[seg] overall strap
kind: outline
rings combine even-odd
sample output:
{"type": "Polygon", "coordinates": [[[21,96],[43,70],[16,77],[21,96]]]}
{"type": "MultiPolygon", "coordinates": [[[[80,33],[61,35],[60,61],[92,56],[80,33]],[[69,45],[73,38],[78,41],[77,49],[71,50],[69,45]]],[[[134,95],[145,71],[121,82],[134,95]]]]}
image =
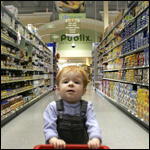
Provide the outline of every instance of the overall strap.
{"type": "Polygon", "coordinates": [[[56,103],[57,111],[64,111],[63,100],[61,99],[59,100],[57,100],[56,103]]]}
{"type": "Polygon", "coordinates": [[[84,100],[81,100],[80,113],[81,114],[86,114],[87,108],[87,106],[88,102],[84,100]]]}

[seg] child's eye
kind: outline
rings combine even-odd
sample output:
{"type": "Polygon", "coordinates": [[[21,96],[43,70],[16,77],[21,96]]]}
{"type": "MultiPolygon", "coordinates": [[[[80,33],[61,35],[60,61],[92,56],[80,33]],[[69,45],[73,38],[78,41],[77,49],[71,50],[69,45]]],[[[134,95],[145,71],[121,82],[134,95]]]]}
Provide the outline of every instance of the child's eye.
{"type": "Polygon", "coordinates": [[[67,81],[62,82],[65,83],[65,84],[69,82],[67,81]]]}
{"type": "Polygon", "coordinates": [[[75,84],[79,84],[79,82],[77,81],[75,81],[75,84]]]}

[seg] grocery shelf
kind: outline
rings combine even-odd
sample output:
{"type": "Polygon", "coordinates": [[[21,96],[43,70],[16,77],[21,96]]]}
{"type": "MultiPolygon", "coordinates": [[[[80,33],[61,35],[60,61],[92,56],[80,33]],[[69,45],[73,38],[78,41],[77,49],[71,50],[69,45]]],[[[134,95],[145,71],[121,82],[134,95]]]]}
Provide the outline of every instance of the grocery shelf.
{"type": "Polygon", "coordinates": [[[126,24],[122,30],[121,31],[121,32],[131,23],[135,21],[135,19],[136,19],[145,11],[150,7],[148,6],[142,10],[136,17],[134,17],[132,21],[130,21],[127,23],[126,24]]]}
{"type": "Polygon", "coordinates": [[[5,115],[4,114],[1,118],[1,126],[2,126],[12,119],[13,118],[20,114],[21,112],[28,108],[33,104],[39,100],[43,97],[47,95],[51,90],[52,92],[52,87],[50,90],[40,95],[28,102],[13,110],[5,115]]]}
{"type": "MultiPolygon", "coordinates": [[[[51,61],[53,58],[52,52],[49,50],[47,46],[42,40],[39,36],[38,33],[32,32],[19,21],[17,17],[8,9],[2,4],[1,7],[2,16],[1,17],[1,28],[2,28],[6,29],[1,34],[1,48],[3,44],[4,46],[5,51],[1,51],[1,55],[6,57],[2,57],[1,71],[2,69],[1,80],[2,89],[1,94],[1,102],[3,102],[8,98],[12,98],[18,95],[18,94],[24,96],[22,95],[30,96],[30,93],[34,94],[33,93],[36,88],[42,92],[43,89],[47,89],[53,90],[53,75],[49,73],[49,69],[53,71],[53,62],[51,61]],[[9,16],[10,21],[10,25],[5,21],[6,17],[7,16],[2,14],[5,13],[9,16]],[[10,48],[16,51],[21,51],[16,53],[16,55],[9,53],[10,48]],[[21,40],[18,45],[18,39],[17,37],[18,31],[21,35],[21,40]],[[38,64],[37,66],[34,62],[36,57],[38,57],[38,64]],[[45,80],[44,77],[45,74],[50,74],[45,76],[49,78],[49,80],[45,80]],[[21,59],[19,55],[23,53],[24,58],[21,59]],[[34,75],[43,75],[38,78],[34,77],[34,75]],[[10,57],[9,59],[11,63],[6,63],[8,57],[10,57]],[[8,81],[6,76],[11,76],[8,81]],[[28,60],[29,57],[33,58],[35,59],[28,60]],[[32,37],[33,40],[28,40],[32,37]],[[14,82],[15,84],[16,82],[17,86],[15,86],[14,82]],[[27,37],[30,37],[30,38],[27,39],[27,37]],[[12,26],[13,28],[10,27],[12,26]],[[25,93],[22,92],[27,92],[25,93]]],[[[21,105],[20,107],[19,107],[14,110],[13,110],[5,115],[1,116],[1,125],[8,121],[30,106],[32,104],[45,95],[45,93],[33,99],[27,103],[23,105],[20,104],[24,102],[17,103],[15,100],[14,103],[15,103],[11,108],[21,105]]],[[[6,113],[9,108],[10,107],[4,104],[6,103],[1,103],[2,114],[6,113]]]]}
{"type": "Polygon", "coordinates": [[[137,34],[148,27],[148,25],[146,25],[144,26],[131,35],[125,39],[120,42],[116,47],[123,43],[137,34]]]}
{"type": "Polygon", "coordinates": [[[4,55],[9,56],[16,59],[20,60],[20,57],[13,56],[12,54],[6,53],[1,51],[1,55],[4,55]]]}
{"type": "Polygon", "coordinates": [[[146,127],[145,128],[149,130],[149,122],[145,121],[145,120],[138,116],[133,112],[129,109],[120,103],[113,99],[109,97],[98,89],[96,88],[97,93],[98,93],[102,96],[106,98],[108,100],[118,108],[124,112],[126,113],[124,114],[128,114],[128,115],[139,123],[143,125],[142,126],[146,127]]]}
{"type": "Polygon", "coordinates": [[[104,47],[110,43],[110,42],[116,38],[117,37],[113,37],[110,41],[107,42],[104,46],[99,49],[100,50],[104,48],[106,48],[104,47]]]}
{"type": "MultiPolygon", "coordinates": [[[[39,71],[37,70],[30,69],[20,68],[8,67],[1,67],[1,69],[6,70],[12,70],[23,71],[27,72],[25,71],[39,71]]],[[[40,69],[40,71],[41,71],[41,70],[40,69]]]]}
{"type": "MultiPolygon", "coordinates": [[[[35,87],[31,86],[33,87],[29,86],[28,89],[26,86],[26,89],[22,88],[24,89],[20,88],[19,90],[21,91],[17,92],[13,92],[13,94],[9,94],[6,96],[2,96],[1,99],[4,99],[18,94],[21,93],[34,89],[38,87],[44,86],[44,84],[40,85],[39,85],[35,87]]],[[[15,88],[14,90],[16,90],[15,88]]]]}
{"type": "MultiPolygon", "coordinates": [[[[145,45],[147,46],[143,46],[137,49],[131,51],[125,54],[119,56],[115,58],[110,59],[102,63],[104,64],[114,60],[118,58],[119,58],[133,54],[140,52],[149,47],[149,44],[145,45]]],[[[103,58],[98,59],[101,60],[103,58]]]]}
{"type": "Polygon", "coordinates": [[[148,87],[149,87],[149,84],[141,83],[131,82],[120,80],[114,79],[104,78],[102,79],[113,81],[119,82],[132,84],[145,86],[148,87]]]}
{"type": "Polygon", "coordinates": [[[119,56],[120,58],[126,56],[140,52],[149,47],[149,44],[146,45],[131,51],[127,53],[123,54],[119,56]]]}
{"type": "Polygon", "coordinates": [[[42,78],[38,78],[32,79],[34,78],[28,79],[24,79],[16,80],[6,81],[2,81],[1,79],[1,84],[11,83],[16,82],[23,82],[27,81],[36,80],[44,79],[44,77],[42,78]]]}
{"type": "Polygon", "coordinates": [[[102,44],[103,42],[114,29],[115,28],[119,25],[122,20],[134,6],[137,5],[137,1],[136,1],[131,5],[130,9],[129,7],[128,9],[124,14],[119,21],[107,34],[103,39],[98,46],[102,44]]]}
{"type": "Polygon", "coordinates": [[[102,63],[104,64],[114,60],[120,57],[115,57],[117,58],[113,58],[108,60],[102,63]]]}
{"type": "Polygon", "coordinates": [[[127,40],[131,38],[140,32],[148,27],[148,25],[145,25],[145,26],[141,28],[131,35],[130,36],[123,40],[118,44],[103,54],[103,56],[107,55],[108,53],[114,49],[119,46],[123,43],[127,41],[127,40]]]}
{"type": "MultiPolygon", "coordinates": [[[[9,94],[6,96],[1,96],[1,99],[3,99],[13,96],[17,94],[22,93],[29,90],[33,89],[33,87],[29,86],[30,87],[26,87],[26,89],[22,88],[18,89],[21,91],[17,92],[13,92],[13,94],[9,94]]],[[[15,88],[15,90],[16,90],[16,89],[15,88]]]]}
{"type": "Polygon", "coordinates": [[[19,46],[14,43],[10,41],[4,37],[1,36],[1,42],[5,42],[4,43],[14,47],[15,48],[19,49],[19,46]]]}
{"type": "Polygon", "coordinates": [[[118,69],[104,70],[102,71],[105,72],[111,72],[116,71],[125,70],[138,69],[149,68],[149,65],[142,65],[144,66],[139,66],[129,67],[118,69]]]}
{"type": "MultiPolygon", "coordinates": [[[[144,114],[146,118],[149,114],[148,113],[149,106],[148,103],[149,91],[148,93],[149,85],[149,44],[148,42],[149,38],[148,32],[149,28],[148,21],[149,11],[148,13],[149,6],[149,2],[142,3],[142,5],[140,1],[136,1],[126,10],[125,10],[122,16],[118,16],[113,20],[116,24],[109,32],[108,29],[112,27],[113,24],[110,24],[101,37],[102,39],[96,48],[93,50],[92,56],[95,64],[96,61],[96,66],[94,63],[93,80],[93,87],[106,90],[106,85],[108,94],[114,93],[112,92],[117,92],[116,88],[121,85],[124,90],[129,90],[126,88],[132,87],[131,92],[135,94],[134,97],[131,93],[130,96],[123,92],[121,93],[122,95],[121,101],[125,101],[129,105],[135,107],[139,107],[138,110],[139,113],[143,111],[142,103],[145,106],[144,114]],[[114,36],[114,29],[120,29],[123,39],[120,41],[116,39],[119,36],[114,36]],[[145,92],[141,94],[145,95],[144,100],[139,96],[144,88],[145,92]],[[132,10],[136,10],[136,6],[142,6],[141,9],[133,13],[132,10]],[[122,18],[116,23],[115,19],[119,20],[117,18],[122,18]],[[128,16],[132,17],[132,20],[129,20],[128,16]],[[116,42],[112,43],[115,38],[116,42]],[[120,77],[115,76],[117,73],[120,77]],[[126,78],[122,78],[126,74],[126,78]],[[130,97],[126,100],[126,96],[130,97]],[[134,77],[134,70],[136,74],[137,73],[134,77]],[[117,50],[120,54],[116,53],[117,50]],[[114,82],[108,82],[112,80],[114,82]],[[119,28],[122,27],[122,29],[119,28]],[[135,81],[134,79],[135,76],[135,81]]],[[[126,108],[121,104],[114,100],[113,100],[100,92],[101,94],[122,109],[128,114],[133,116],[132,112],[126,108]]],[[[145,123],[143,119],[139,117],[141,114],[134,115],[134,117],[138,121],[143,123],[143,126],[149,128],[149,124],[145,123]]],[[[117,99],[120,96],[116,95],[117,99]]]]}
{"type": "Polygon", "coordinates": [[[17,37],[17,34],[15,30],[11,28],[1,20],[1,26],[5,28],[16,37],[17,37]]]}

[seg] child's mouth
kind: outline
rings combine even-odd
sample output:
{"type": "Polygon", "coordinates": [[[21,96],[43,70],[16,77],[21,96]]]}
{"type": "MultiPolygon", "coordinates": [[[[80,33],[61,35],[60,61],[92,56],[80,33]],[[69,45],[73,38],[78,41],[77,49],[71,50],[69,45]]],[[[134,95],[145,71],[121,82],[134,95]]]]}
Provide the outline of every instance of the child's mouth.
{"type": "Polygon", "coordinates": [[[73,90],[69,90],[66,92],[72,93],[76,91],[73,90]]]}

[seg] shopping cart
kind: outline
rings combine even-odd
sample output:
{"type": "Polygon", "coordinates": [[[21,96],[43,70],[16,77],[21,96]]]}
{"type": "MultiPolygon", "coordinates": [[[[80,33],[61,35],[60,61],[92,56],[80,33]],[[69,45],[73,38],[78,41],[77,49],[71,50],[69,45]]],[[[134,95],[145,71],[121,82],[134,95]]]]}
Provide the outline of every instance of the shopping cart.
{"type": "MultiPolygon", "coordinates": [[[[66,148],[64,149],[88,149],[88,145],[84,144],[66,144],[66,148]]],[[[54,149],[54,146],[51,144],[45,144],[41,145],[37,145],[33,147],[35,148],[32,149],[54,149]]],[[[100,145],[99,149],[111,149],[109,147],[104,145],[100,145]]]]}

